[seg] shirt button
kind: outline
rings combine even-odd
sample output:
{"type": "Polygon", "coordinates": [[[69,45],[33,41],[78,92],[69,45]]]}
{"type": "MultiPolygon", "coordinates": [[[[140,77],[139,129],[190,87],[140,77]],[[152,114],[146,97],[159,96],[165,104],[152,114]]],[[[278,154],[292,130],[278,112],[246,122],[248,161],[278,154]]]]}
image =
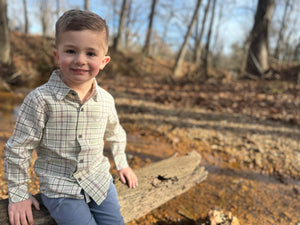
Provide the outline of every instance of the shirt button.
{"type": "Polygon", "coordinates": [[[82,138],[82,137],[81,133],[79,136],[78,134],[78,138],[82,138]]]}
{"type": "Polygon", "coordinates": [[[79,163],[83,163],[84,160],[82,158],[79,162],[79,163]]]}
{"type": "Polygon", "coordinates": [[[79,183],[82,179],[80,178],[78,178],[79,183]]]}
{"type": "Polygon", "coordinates": [[[84,111],[84,108],[81,108],[80,111],[84,111]]]}

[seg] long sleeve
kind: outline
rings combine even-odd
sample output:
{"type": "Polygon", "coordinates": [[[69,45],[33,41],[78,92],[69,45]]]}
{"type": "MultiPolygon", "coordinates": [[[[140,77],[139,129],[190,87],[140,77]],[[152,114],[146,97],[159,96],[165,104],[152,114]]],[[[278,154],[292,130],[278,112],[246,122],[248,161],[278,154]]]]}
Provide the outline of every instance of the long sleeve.
{"type": "Polygon", "coordinates": [[[110,145],[114,160],[117,170],[119,170],[128,167],[128,163],[126,157],[125,151],[127,139],[126,141],[126,133],[124,129],[122,127],[119,121],[119,120],[115,106],[113,99],[110,107],[110,111],[109,115],[105,134],[105,138],[110,144],[110,145]]]}
{"type": "Polygon", "coordinates": [[[27,184],[29,177],[28,170],[30,157],[31,159],[32,150],[36,148],[38,145],[42,136],[42,132],[45,120],[45,115],[43,107],[42,100],[34,93],[36,92],[31,92],[25,99],[23,103],[20,108],[18,117],[14,131],[12,135],[6,144],[5,149],[5,155],[4,166],[6,178],[8,182],[9,201],[12,203],[18,202],[29,198],[29,194],[27,184]]]}

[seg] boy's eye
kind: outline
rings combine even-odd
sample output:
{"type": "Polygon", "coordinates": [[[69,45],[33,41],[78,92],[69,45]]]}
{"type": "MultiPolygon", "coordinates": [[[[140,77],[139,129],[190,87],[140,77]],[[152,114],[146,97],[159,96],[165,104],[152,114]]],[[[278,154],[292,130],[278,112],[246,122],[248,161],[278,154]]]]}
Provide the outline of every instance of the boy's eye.
{"type": "Polygon", "coordinates": [[[76,52],[74,50],[68,49],[70,50],[66,50],[66,53],[70,54],[74,54],[76,52]]]}
{"type": "Polygon", "coordinates": [[[88,52],[87,55],[90,56],[94,56],[97,55],[93,52],[88,52]]]}

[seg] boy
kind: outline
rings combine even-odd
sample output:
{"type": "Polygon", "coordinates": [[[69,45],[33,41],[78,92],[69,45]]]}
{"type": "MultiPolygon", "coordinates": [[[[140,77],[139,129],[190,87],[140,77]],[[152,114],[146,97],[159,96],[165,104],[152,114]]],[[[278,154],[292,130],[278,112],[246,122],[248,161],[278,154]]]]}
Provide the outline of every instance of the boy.
{"type": "Polygon", "coordinates": [[[97,85],[95,77],[111,59],[106,54],[108,50],[108,29],[104,20],[97,15],[89,11],[71,10],[64,13],[58,20],[56,24],[56,48],[54,55],[60,69],[53,72],[48,82],[31,92],[25,99],[21,107],[14,132],[5,146],[5,173],[8,181],[9,201],[9,220],[12,225],[22,225],[33,224],[31,205],[39,209],[38,202],[28,193],[27,182],[29,178],[27,171],[32,150],[36,149],[38,157],[35,163],[35,172],[39,178],[42,201],[58,224],[71,225],[91,225],[102,224],[113,225],[124,224],[121,214],[116,192],[109,170],[110,166],[108,159],[103,154],[104,138],[110,142],[112,154],[122,182],[127,184],[130,188],[134,188],[138,185],[136,175],[128,165],[125,154],[126,134],[119,122],[112,96],[97,85]]]}

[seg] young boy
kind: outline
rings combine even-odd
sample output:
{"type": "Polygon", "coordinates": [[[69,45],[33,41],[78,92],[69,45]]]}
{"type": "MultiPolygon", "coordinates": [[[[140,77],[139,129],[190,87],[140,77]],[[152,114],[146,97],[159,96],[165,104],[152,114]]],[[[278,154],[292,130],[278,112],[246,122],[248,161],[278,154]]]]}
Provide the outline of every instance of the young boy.
{"type": "Polygon", "coordinates": [[[5,146],[5,173],[8,181],[9,201],[9,220],[12,225],[22,225],[33,224],[31,205],[39,209],[38,201],[29,194],[27,184],[29,179],[28,172],[29,161],[33,149],[36,149],[38,157],[35,163],[35,172],[39,178],[42,201],[58,224],[71,225],[91,225],[102,224],[113,225],[124,224],[121,214],[116,192],[109,170],[110,164],[107,158],[103,156],[104,139],[110,143],[112,154],[122,182],[133,188],[138,185],[136,175],[128,165],[125,154],[126,134],[119,122],[113,98],[110,94],[98,86],[95,77],[111,59],[106,54],[108,50],[108,29],[104,20],[97,15],[89,11],[71,10],[64,13],[58,20],[56,24],[56,48],[54,55],[60,69],[53,72],[48,82],[31,92],[25,99],[20,109],[14,132],[5,146]]]}

